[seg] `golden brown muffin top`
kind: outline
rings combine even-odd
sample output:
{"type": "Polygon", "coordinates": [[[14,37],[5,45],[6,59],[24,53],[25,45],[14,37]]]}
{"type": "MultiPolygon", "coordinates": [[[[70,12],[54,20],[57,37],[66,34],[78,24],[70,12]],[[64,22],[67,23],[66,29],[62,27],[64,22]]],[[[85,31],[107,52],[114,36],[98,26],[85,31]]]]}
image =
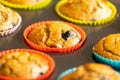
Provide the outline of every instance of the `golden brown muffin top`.
{"type": "Polygon", "coordinates": [[[77,68],[78,69],[73,72],[69,74],[64,76],[62,79],[63,80],[120,80],[120,78],[117,72],[116,72],[109,66],[101,64],[95,63],[87,63],[89,64],[82,65],[77,68]]]}
{"type": "Polygon", "coordinates": [[[118,34],[111,34],[107,36],[102,38],[102,39],[98,41],[98,44],[97,42],[93,49],[93,51],[94,51],[100,55],[110,59],[116,60],[120,60],[120,33],[116,33],[118,34]]]}
{"type": "Polygon", "coordinates": [[[98,20],[102,20],[111,16],[112,12],[112,11],[108,5],[107,4],[107,0],[68,0],[62,5],[61,5],[59,9],[60,9],[60,12],[66,16],[67,16],[74,19],[83,20],[91,20],[93,21],[98,20]]]}
{"type": "Polygon", "coordinates": [[[49,21],[45,23],[44,23],[32,30],[28,36],[28,38],[30,41],[43,47],[49,47],[53,48],[51,47],[60,48],[64,48],[69,47],[75,45],[80,42],[81,38],[81,35],[73,28],[69,25],[64,22],[56,21],[49,21]]]}
{"type": "Polygon", "coordinates": [[[27,78],[32,79],[30,78],[35,78],[47,72],[49,68],[48,65],[48,63],[44,58],[37,54],[26,52],[12,52],[12,53],[5,55],[4,56],[0,58],[0,75],[14,78],[27,78]]]}
{"type": "Polygon", "coordinates": [[[18,17],[18,13],[9,8],[5,7],[4,6],[0,4],[0,30],[6,30],[11,28],[17,25],[19,18],[18,17]]]}
{"type": "Polygon", "coordinates": [[[23,5],[24,4],[30,4],[28,5],[33,4],[34,4],[46,1],[44,0],[4,0],[11,3],[23,5]]]}

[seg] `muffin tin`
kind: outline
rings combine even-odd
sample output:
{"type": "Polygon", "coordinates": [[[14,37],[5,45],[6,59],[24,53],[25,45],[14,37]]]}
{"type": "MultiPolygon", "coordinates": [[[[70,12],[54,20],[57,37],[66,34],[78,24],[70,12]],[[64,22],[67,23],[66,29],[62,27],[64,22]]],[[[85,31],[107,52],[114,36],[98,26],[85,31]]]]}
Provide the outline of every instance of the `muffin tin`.
{"type": "MultiPolygon", "coordinates": [[[[90,26],[80,25],[76,24],[79,26],[86,32],[87,38],[82,47],[74,51],[67,53],[69,54],[63,54],[63,52],[61,56],[61,54],[47,53],[52,56],[56,63],[55,71],[54,72],[51,76],[49,80],[57,80],[58,76],[64,71],[71,68],[76,67],[80,65],[92,62],[95,62],[92,57],[92,48],[98,41],[98,40],[107,35],[113,33],[119,33],[120,31],[120,4],[120,0],[108,0],[110,1],[116,6],[117,10],[117,14],[115,19],[109,23],[103,25],[97,26],[90,26]]],[[[26,43],[23,37],[23,32],[25,28],[31,24],[32,24],[36,22],[48,20],[61,20],[65,21],[65,20],[61,18],[56,14],[55,9],[55,7],[56,3],[60,0],[53,0],[53,2],[47,7],[41,10],[33,11],[18,11],[22,17],[22,23],[17,31],[10,35],[3,37],[0,38],[0,51],[11,49],[20,48],[32,49],[26,43]]]]}

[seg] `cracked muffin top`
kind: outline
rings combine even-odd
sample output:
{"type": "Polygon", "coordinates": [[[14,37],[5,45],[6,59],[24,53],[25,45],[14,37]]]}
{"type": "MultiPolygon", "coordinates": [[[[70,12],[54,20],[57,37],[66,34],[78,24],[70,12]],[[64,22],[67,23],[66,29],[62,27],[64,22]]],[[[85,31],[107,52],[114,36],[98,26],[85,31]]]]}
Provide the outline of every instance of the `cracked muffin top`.
{"type": "Polygon", "coordinates": [[[115,33],[117,34],[111,34],[104,37],[96,43],[97,44],[93,47],[93,51],[100,55],[110,59],[116,60],[120,60],[120,33],[115,33]]]}
{"type": "Polygon", "coordinates": [[[12,28],[16,26],[20,20],[19,17],[18,13],[9,8],[5,7],[4,6],[0,4],[0,31],[7,30],[12,28]]]}
{"type": "Polygon", "coordinates": [[[9,54],[7,54],[1,57],[0,60],[0,75],[14,78],[25,78],[29,79],[33,78],[37,78],[37,77],[42,75],[47,72],[49,68],[48,63],[44,58],[37,54],[32,53],[25,51],[27,52],[23,51],[19,51],[17,52],[12,52],[9,54]]]}
{"type": "Polygon", "coordinates": [[[111,16],[112,14],[112,10],[107,4],[107,0],[68,0],[63,4],[61,5],[59,9],[62,14],[64,14],[64,15],[74,19],[90,21],[102,20],[107,18],[111,16]]]}
{"type": "Polygon", "coordinates": [[[35,29],[31,30],[28,36],[28,38],[30,41],[43,47],[49,47],[53,48],[51,47],[58,48],[64,48],[69,47],[75,45],[80,42],[81,38],[81,35],[72,27],[64,22],[60,21],[48,21],[36,27],[35,29]]]}
{"type": "Polygon", "coordinates": [[[117,72],[114,71],[116,70],[113,70],[110,66],[102,64],[94,63],[87,63],[89,64],[82,65],[78,67],[75,71],[64,76],[61,80],[120,80],[120,78],[117,72]]]}
{"type": "Polygon", "coordinates": [[[33,4],[34,4],[46,1],[44,0],[5,0],[5,1],[15,4],[30,4],[28,5],[33,4]]]}

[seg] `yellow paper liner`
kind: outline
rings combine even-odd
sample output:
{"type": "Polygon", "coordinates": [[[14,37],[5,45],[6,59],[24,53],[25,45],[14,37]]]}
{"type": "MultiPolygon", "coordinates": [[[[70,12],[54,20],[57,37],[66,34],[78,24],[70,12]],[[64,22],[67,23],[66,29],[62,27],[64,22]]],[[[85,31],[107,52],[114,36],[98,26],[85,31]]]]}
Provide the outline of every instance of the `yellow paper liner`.
{"type": "Polygon", "coordinates": [[[31,54],[37,54],[42,57],[48,61],[49,69],[46,73],[34,79],[29,79],[17,78],[13,78],[5,76],[0,76],[0,80],[48,80],[48,79],[52,74],[54,70],[55,66],[55,63],[52,57],[42,52],[34,50],[28,49],[10,49],[12,50],[8,50],[0,52],[0,58],[5,55],[10,54],[13,52],[29,52],[31,54]]]}
{"type": "Polygon", "coordinates": [[[55,9],[57,14],[64,19],[74,23],[85,25],[95,26],[104,24],[109,22],[115,18],[117,11],[116,6],[115,8],[114,4],[110,3],[112,2],[107,1],[106,4],[112,9],[112,13],[110,17],[107,18],[102,20],[90,21],[85,21],[71,18],[67,16],[66,16],[60,12],[59,7],[67,1],[68,0],[61,0],[56,4],[55,9]]]}
{"type": "Polygon", "coordinates": [[[5,30],[1,30],[0,32],[0,36],[5,36],[10,34],[17,30],[20,25],[22,21],[22,19],[20,15],[16,12],[18,18],[18,22],[15,27],[14,25],[12,28],[5,30]]]}
{"type": "Polygon", "coordinates": [[[19,10],[36,10],[44,8],[48,6],[52,1],[53,0],[46,0],[43,2],[38,3],[29,5],[30,4],[26,5],[28,4],[23,5],[11,3],[4,0],[0,0],[0,3],[8,7],[19,10]]]}
{"type": "Polygon", "coordinates": [[[47,47],[43,47],[32,42],[28,39],[28,36],[31,31],[35,28],[41,25],[41,24],[45,24],[46,22],[50,22],[48,21],[41,21],[43,22],[38,22],[31,25],[27,27],[24,31],[23,35],[25,40],[28,44],[28,45],[37,50],[43,51],[46,52],[59,52],[60,53],[73,51],[81,47],[84,42],[86,38],[86,35],[83,29],[79,27],[78,26],[71,23],[65,22],[64,23],[68,24],[76,30],[78,31],[78,32],[81,36],[81,41],[77,44],[73,46],[65,48],[53,48],[47,47]]]}

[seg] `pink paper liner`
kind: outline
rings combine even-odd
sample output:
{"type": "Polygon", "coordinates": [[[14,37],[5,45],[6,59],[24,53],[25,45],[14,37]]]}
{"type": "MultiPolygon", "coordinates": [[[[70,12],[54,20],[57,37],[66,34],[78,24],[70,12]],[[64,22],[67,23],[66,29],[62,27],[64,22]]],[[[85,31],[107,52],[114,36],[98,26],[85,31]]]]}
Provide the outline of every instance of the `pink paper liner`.
{"type": "Polygon", "coordinates": [[[5,36],[10,34],[17,30],[17,29],[20,25],[22,21],[22,20],[21,16],[17,13],[16,13],[19,20],[18,21],[17,25],[12,27],[13,28],[11,28],[7,30],[0,31],[0,36],[5,36]]]}
{"type": "Polygon", "coordinates": [[[28,36],[31,31],[35,28],[41,25],[41,24],[45,24],[46,22],[50,22],[48,21],[41,21],[43,22],[38,22],[31,25],[27,27],[24,31],[23,35],[25,40],[28,44],[28,45],[37,50],[38,50],[46,52],[60,52],[58,53],[64,52],[68,52],[73,51],[81,47],[85,40],[86,39],[86,35],[83,29],[79,27],[78,26],[68,22],[63,22],[67,24],[68,24],[76,30],[78,31],[78,32],[81,36],[81,41],[77,44],[73,46],[65,48],[53,48],[47,47],[43,47],[32,42],[28,39],[28,36]]]}
{"type": "Polygon", "coordinates": [[[51,76],[53,72],[55,67],[55,63],[52,57],[42,52],[36,51],[37,50],[25,49],[10,49],[12,50],[8,50],[0,52],[0,58],[5,55],[9,54],[13,52],[28,52],[32,54],[33,53],[34,54],[38,54],[39,55],[48,61],[49,69],[46,73],[34,79],[29,79],[17,78],[13,78],[4,76],[0,76],[0,80],[46,80],[51,76]]]}

